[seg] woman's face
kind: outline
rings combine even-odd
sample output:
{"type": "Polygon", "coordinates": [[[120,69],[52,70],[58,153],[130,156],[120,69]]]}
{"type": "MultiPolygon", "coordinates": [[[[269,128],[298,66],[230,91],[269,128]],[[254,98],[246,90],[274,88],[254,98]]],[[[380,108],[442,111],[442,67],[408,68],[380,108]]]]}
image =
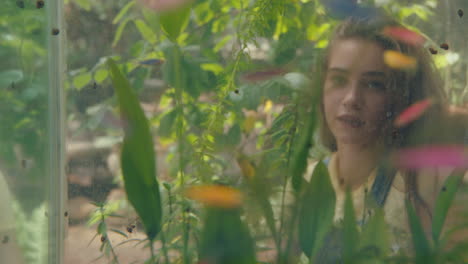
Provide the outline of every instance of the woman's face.
{"type": "Polygon", "coordinates": [[[336,140],[338,145],[347,144],[369,145],[376,143],[383,133],[383,126],[385,122],[388,102],[386,86],[389,70],[383,62],[383,48],[374,42],[357,38],[338,40],[332,47],[328,63],[324,85],[323,99],[325,118],[328,126],[336,140]]]}

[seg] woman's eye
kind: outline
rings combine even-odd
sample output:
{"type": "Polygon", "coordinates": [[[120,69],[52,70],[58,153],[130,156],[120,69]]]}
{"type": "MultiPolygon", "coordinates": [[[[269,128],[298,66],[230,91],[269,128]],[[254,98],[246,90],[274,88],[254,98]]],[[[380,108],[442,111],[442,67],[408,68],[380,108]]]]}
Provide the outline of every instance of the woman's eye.
{"type": "Polygon", "coordinates": [[[385,90],[385,83],[381,81],[368,81],[366,84],[367,87],[372,89],[374,90],[381,91],[385,90]]]}
{"type": "Polygon", "coordinates": [[[329,79],[329,80],[333,86],[340,86],[345,84],[346,82],[346,78],[342,76],[331,76],[329,79]]]}

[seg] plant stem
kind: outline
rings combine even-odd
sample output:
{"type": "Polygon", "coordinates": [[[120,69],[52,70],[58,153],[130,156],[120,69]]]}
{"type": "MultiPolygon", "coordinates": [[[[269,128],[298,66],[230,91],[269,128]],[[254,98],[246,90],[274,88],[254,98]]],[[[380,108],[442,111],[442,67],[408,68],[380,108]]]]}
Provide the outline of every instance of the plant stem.
{"type": "MultiPolygon", "coordinates": [[[[278,263],[280,260],[280,258],[282,254],[281,249],[282,239],[283,227],[284,229],[285,199],[286,189],[288,182],[289,178],[287,174],[283,179],[282,194],[281,202],[280,221],[280,226],[278,234],[277,242],[279,246],[278,247],[278,263]]],[[[292,128],[290,129],[291,133],[291,137],[288,148],[287,160],[286,164],[286,168],[289,169],[291,156],[292,154],[292,147],[294,143],[295,133],[296,133],[297,121],[297,111],[295,111],[294,122],[292,128]]]]}

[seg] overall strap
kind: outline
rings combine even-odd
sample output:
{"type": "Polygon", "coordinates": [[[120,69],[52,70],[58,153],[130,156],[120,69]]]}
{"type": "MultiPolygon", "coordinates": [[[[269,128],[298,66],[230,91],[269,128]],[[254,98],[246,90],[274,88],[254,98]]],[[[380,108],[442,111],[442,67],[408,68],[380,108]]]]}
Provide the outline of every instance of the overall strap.
{"type": "Polygon", "coordinates": [[[383,207],[391,187],[396,174],[396,169],[392,167],[382,165],[377,168],[377,174],[373,184],[371,188],[371,195],[378,206],[379,207],[383,207]]]}

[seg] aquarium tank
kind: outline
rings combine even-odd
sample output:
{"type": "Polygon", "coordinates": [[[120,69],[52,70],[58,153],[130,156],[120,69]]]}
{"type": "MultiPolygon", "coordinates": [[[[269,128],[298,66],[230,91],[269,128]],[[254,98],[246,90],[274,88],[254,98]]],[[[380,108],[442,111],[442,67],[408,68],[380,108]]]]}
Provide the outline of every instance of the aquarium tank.
{"type": "Polygon", "coordinates": [[[196,264],[241,263],[468,263],[468,0],[125,0],[103,1],[81,0],[3,0],[0,10],[0,240],[0,264],[172,263],[196,264]]]}

